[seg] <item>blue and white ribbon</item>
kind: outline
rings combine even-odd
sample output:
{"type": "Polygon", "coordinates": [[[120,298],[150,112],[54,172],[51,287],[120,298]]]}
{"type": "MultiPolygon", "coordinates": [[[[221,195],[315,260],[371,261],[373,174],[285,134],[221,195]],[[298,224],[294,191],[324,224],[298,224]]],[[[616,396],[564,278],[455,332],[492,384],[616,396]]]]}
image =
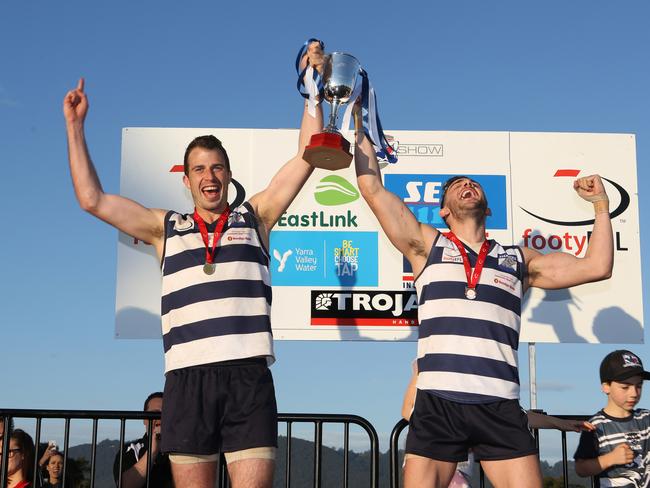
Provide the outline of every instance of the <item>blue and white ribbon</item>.
{"type": "MultiPolygon", "coordinates": [[[[356,83],[344,113],[342,124],[343,129],[349,128],[353,107],[357,99],[361,96],[362,114],[362,123],[365,134],[373,145],[378,158],[393,163],[397,163],[397,154],[386,138],[379,117],[375,92],[364,69],[360,69],[361,83],[356,83]]],[[[298,75],[297,88],[301,95],[308,100],[308,112],[311,116],[315,116],[315,109],[323,95],[323,81],[321,75],[308,64],[304,69],[300,71],[300,63],[303,57],[307,52],[309,45],[313,42],[319,42],[320,46],[324,51],[324,44],[320,39],[310,38],[303,44],[297,56],[295,64],[298,75]]]]}
{"type": "Polygon", "coordinates": [[[375,91],[370,82],[366,71],[362,69],[360,71],[361,83],[357,83],[348,103],[343,119],[342,128],[349,128],[350,124],[353,107],[358,98],[361,97],[362,119],[362,123],[365,134],[373,145],[378,158],[393,163],[397,163],[397,155],[394,149],[387,140],[382,128],[381,122],[378,113],[375,91]]]}
{"type": "Polygon", "coordinates": [[[300,63],[304,55],[307,53],[309,45],[313,42],[319,42],[321,49],[324,49],[324,43],[318,39],[310,38],[303,45],[299,51],[295,63],[296,71],[298,74],[297,88],[300,93],[308,102],[308,112],[313,118],[316,113],[316,107],[319,102],[319,94],[322,99],[323,83],[320,73],[316,70],[308,63],[302,71],[300,68],[300,63]]]}

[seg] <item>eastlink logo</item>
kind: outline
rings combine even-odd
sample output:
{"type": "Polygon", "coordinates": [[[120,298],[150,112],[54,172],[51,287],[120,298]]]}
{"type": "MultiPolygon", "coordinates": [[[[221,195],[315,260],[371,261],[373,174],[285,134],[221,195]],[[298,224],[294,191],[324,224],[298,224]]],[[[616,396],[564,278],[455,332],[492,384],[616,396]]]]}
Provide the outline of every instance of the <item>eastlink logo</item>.
{"type": "Polygon", "coordinates": [[[341,292],[312,290],[312,312],[311,325],[356,325],[413,326],[417,325],[417,297],[414,290],[389,291],[362,291],[358,290],[341,292]]]}

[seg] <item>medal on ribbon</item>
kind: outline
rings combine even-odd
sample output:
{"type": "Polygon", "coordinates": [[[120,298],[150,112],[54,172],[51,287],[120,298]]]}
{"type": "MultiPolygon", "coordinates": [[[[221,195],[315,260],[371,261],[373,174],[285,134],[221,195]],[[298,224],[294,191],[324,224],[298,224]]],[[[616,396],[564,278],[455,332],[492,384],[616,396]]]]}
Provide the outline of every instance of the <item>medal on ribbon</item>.
{"type": "Polygon", "coordinates": [[[215,273],[216,269],[216,264],[213,262],[217,243],[222,233],[230,213],[230,207],[229,204],[221,214],[216,223],[213,235],[213,242],[210,250],[208,230],[206,223],[196,210],[194,211],[193,218],[199,228],[202,239],[205,246],[205,262],[203,266],[203,272],[207,275],[211,275],[215,273]]]}
{"type": "Polygon", "coordinates": [[[467,281],[467,285],[465,288],[465,297],[470,300],[474,300],[478,297],[477,287],[489,249],[490,245],[488,240],[485,240],[480,248],[474,269],[472,270],[468,255],[463,244],[453,232],[449,232],[444,235],[451,240],[457,247],[462,257],[467,281]]]}

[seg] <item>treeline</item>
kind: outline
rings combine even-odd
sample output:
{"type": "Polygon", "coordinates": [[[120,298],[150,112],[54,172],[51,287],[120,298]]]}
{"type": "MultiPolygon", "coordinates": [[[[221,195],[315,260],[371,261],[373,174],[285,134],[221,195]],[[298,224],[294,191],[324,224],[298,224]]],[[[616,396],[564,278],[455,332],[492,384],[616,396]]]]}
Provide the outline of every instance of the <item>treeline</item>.
{"type": "MultiPolygon", "coordinates": [[[[314,442],[293,438],[291,444],[290,476],[292,488],[314,487],[314,442]]],[[[341,488],[344,484],[344,450],[327,447],[323,447],[321,453],[321,487],[326,488],[341,488]]],[[[95,484],[95,488],[115,488],[112,474],[113,464],[119,445],[117,440],[104,440],[97,444],[95,484]]],[[[69,448],[70,466],[74,472],[71,488],[88,488],[90,484],[90,443],[69,448]]],[[[370,452],[359,453],[351,451],[348,454],[348,487],[353,488],[370,487],[370,452]]],[[[552,465],[543,460],[541,464],[544,481],[544,488],[563,488],[562,465],[560,461],[552,465]]],[[[274,488],[284,488],[286,484],[287,467],[286,458],[286,437],[280,436],[274,488]]],[[[389,453],[382,453],[379,460],[380,488],[389,488],[389,453]]],[[[575,473],[572,460],[569,464],[569,488],[590,487],[589,479],[578,478],[575,473]]],[[[475,465],[473,486],[479,487],[479,468],[475,465]]]]}

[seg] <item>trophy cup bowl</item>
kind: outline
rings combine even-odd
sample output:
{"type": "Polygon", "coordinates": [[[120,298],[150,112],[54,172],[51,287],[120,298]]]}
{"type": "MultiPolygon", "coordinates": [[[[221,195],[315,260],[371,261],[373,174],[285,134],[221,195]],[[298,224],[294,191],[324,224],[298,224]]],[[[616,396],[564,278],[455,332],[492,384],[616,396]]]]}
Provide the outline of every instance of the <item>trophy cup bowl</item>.
{"type": "Polygon", "coordinates": [[[360,64],[356,58],[346,53],[333,52],[326,59],[323,72],[324,90],[324,97],[331,107],[329,122],[322,132],[312,136],[309,144],[304,151],[303,158],[314,167],[330,170],[336,170],[348,167],[353,159],[350,150],[350,144],[337,129],[336,124],[339,108],[348,102],[353,92],[358,74],[360,70],[360,64]]]}

